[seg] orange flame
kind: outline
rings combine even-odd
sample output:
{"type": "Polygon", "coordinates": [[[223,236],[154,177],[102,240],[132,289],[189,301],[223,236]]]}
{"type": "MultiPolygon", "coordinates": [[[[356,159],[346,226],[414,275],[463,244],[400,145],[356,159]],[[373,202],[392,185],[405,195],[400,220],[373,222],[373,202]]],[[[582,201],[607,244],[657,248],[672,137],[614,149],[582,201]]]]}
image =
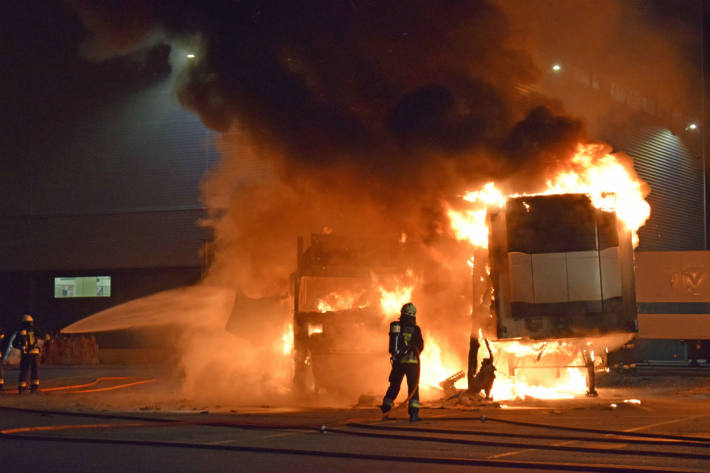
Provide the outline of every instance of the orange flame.
{"type": "MultiPolygon", "coordinates": [[[[494,362],[497,372],[491,395],[496,400],[524,399],[529,397],[539,399],[558,399],[571,398],[584,394],[587,389],[586,367],[578,344],[560,340],[532,343],[525,343],[518,340],[496,341],[492,343],[494,362]]],[[[478,356],[488,356],[487,350],[483,347],[478,356]]]]}
{"type": "MultiPolygon", "coordinates": [[[[425,341],[425,347],[420,356],[421,367],[420,384],[423,388],[434,388],[440,392],[442,390],[438,384],[465,367],[458,358],[452,354],[452,350],[442,350],[439,342],[430,332],[426,332],[424,337],[425,341]]],[[[466,389],[466,379],[462,378],[455,382],[455,387],[459,389],[466,389]]]]}
{"type": "MultiPolygon", "coordinates": [[[[487,210],[494,208],[503,208],[508,197],[578,193],[586,194],[597,209],[613,212],[632,234],[633,247],[638,245],[638,229],[645,224],[650,215],[650,207],[644,198],[648,193],[648,186],[638,178],[631,166],[626,166],[614,155],[608,153],[604,145],[580,145],[563,170],[554,175],[540,192],[533,194],[510,194],[506,197],[492,181],[484,185],[480,190],[467,192],[462,198],[468,203],[464,210],[455,210],[447,203],[443,204],[450,220],[453,233],[457,239],[469,241],[475,248],[488,248],[487,210]]],[[[491,396],[500,400],[531,397],[543,399],[570,398],[585,392],[587,388],[587,369],[585,365],[585,356],[598,366],[602,362],[594,357],[593,343],[556,341],[529,343],[514,340],[494,342],[494,362],[498,372],[491,396]]],[[[461,369],[461,362],[434,370],[440,381],[461,369]]],[[[482,342],[478,360],[489,356],[482,342]]],[[[472,269],[475,263],[472,257],[468,263],[472,269]]],[[[529,211],[529,204],[523,202],[524,207],[529,211]]],[[[431,354],[436,356],[437,344],[431,354]]],[[[479,341],[483,341],[479,331],[479,341]]]]}
{"type": "Polygon", "coordinates": [[[379,283],[377,277],[373,275],[373,281],[378,285],[377,289],[380,294],[380,307],[383,313],[387,315],[399,312],[403,304],[411,301],[413,292],[418,281],[412,270],[407,270],[403,277],[391,277],[383,283],[379,283]]]}
{"type": "Polygon", "coordinates": [[[571,169],[558,174],[551,180],[547,182],[547,188],[542,194],[584,193],[588,195],[596,208],[610,212],[615,212],[618,217],[632,233],[634,248],[638,245],[638,229],[645,224],[650,215],[650,207],[644,198],[648,193],[647,185],[636,176],[634,171],[623,166],[614,155],[604,153],[605,147],[601,145],[580,145],[577,152],[571,159],[571,169]]]}
{"type": "MultiPolygon", "coordinates": [[[[347,310],[355,307],[356,301],[361,299],[365,291],[353,292],[347,291],[342,293],[332,292],[317,301],[317,310],[322,313],[333,311],[347,310]]],[[[363,309],[367,305],[362,305],[358,307],[363,309]]]]}
{"type": "MultiPolygon", "coordinates": [[[[587,370],[582,353],[585,342],[578,340],[561,340],[542,342],[524,342],[520,340],[490,342],[497,374],[490,397],[498,401],[530,398],[543,399],[571,399],[585,394],[587,390],[587,370]]],[[[466,364],[449,349],[433,333],[427,332],[425,336],[425,348],[421,355],[421,376],[420,383],[424,393],[433,391],[434,396],[441,396],[441,389],[438,384],[458,371],[466,369],[466,364]]],[[[489,356],[482,336],[479,331],[480,348],[478,355],[479,362],[489,356]]],[[[467,380],[463,378],[454,383],[457,389],[467,389],[467,380]]],[[[594,364],[599,367],[602,361],[597,359],[594,364]]]]}
{"type": "Polygon", "coordinates": [[[403,304],[411,300],[411,296],[415,286],[404,286],[396,287],[393,291],[388,291],[380,286],[378,289],[381,294],[380,303],[382,310],[385,314],[398,313],[403,304]]]}
{"type": "Polygon", "coordinates": [[[467,240],[476,247],[487,248],[488,242],[488,229],[486,223],[486,213],[489,208],[503,208],[507,197],[519,197],[529,195],[545,195],[575,193],[582,193],[588,195],[593,205],[597,208],[605,211],[614,212],[631,232],[634,248],[638,245],[638,229],[645,224],[650,215],[650,207],[644,198],[648,193],[648,186],[637,177],[632,169],[623,165],[616,156],[605,152],[606,148],[601,144],[579,145],[576,153],[570,160],[565,170],[559,172],[551,179],[546,182],[546,188],[535,194],[511,194],[506,197],[498,190],[492,182],[485,184],[481,190],[468,192],[462,198],[472,205],[463,211],[455,210],[444,202],[455,237],[459,240],[467,240]]]}
{"type": "Polygon", "coordinates": [[[292,354],[294,346],[294,341],[293,324],[289,323],[281,338],[282,344],[282,351],[284,356],[288,356],[292,354]]]}
{"type": "Polygon", "coordinates": [[[489,207],[503,208],[507,199],[495,186],[494,182],[489,182],[483,186],[482,190],[467,192],[462,198],[471,204],[471,208],[461,211],[457,211],[451,208],[446,204],[447,212],[457,239],[461,240],[468,239],[475,247],[484,248],[488,248],[488,229],[486,223],[486,215],[489,207]]]}

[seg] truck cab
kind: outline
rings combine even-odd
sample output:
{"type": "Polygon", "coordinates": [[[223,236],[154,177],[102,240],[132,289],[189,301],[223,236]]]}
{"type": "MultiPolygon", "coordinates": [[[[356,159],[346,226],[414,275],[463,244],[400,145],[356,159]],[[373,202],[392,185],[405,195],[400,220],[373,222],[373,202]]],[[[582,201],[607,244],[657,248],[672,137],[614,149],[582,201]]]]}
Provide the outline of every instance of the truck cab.
{"type": "Polygon", "coordinates": [[[297,271],[291,275],[291,287],[293,298],[294,367],[294,380],[296,388],[303,392],[326,390],[330,393],[353,394],[371,384],[374,377],[380,384],[387,371],[387,340],[388,322],[395,314],[385,313],[380,303],[377,278],[390,273],[395,274],[405,271],[401,263],[404,250],[396,240],[392,243],[343,237],[326,234],[312,234],[309,247],[304,249],[303,237],[297,239],[297,271]]]}

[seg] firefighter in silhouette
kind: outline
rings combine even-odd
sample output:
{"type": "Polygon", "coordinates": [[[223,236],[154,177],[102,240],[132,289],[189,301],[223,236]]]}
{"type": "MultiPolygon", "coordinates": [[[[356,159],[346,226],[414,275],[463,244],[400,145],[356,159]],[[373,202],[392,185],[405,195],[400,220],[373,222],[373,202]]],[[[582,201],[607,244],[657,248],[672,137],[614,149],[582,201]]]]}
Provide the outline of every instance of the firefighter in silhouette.
{"type": "Polygon", "coordinates": [[[18,390],[19,394],[25,393],[28,389],[28,383],[30,392],[37,392],[39,388],[39,368],[40,350],[39,343],[40,334],[39,330],[35,327],[33,317],[27,314],[22,317],[22,323],[14,338],[12,343],[13,347],[19,350],[21,355],[20,364],[20,370],[18,382],[18,390]]]}
{"type": "Polygon", "coordinates": [[[423,339],[420,328],[416,324],[416,308],[413,303],[409,302],[402,306],[399,320],[390,324],[390,339],[389,350],[391,355],[392,369],[389,378],[390,384],[380,408],[385,416],[392,409],[403,379],[406,375],[407,380],[410,422],[420,421],[419,413],[419,396],[418,387],[420,372],[420,361],[419,357],[424,345],[423,339]]]}
{"type": "Polygon", "coordinates": [[[479,394],[483,390],[485,394],[485,399],[490,400],[491,399],[490,395],[494,381],[496,377],[495,373],[496,369],[493,363],[493,354],[489,343],[487,339],[484,340],[490,357],[482,359],[481,368],[470,381],[467,391],[471,394],[479,394]]]}
{"type": "Polygon", "coordinates": [[[491,399],[490,395],[495,378],[496,378],[495,373],[496,369],[491,358],[484,358],[482,361],[481,367],[478,373],[476,374],[468,388],[468,392],[472,394],[479,394],[482,389],[484,391],[486,401],[491,399]]]}

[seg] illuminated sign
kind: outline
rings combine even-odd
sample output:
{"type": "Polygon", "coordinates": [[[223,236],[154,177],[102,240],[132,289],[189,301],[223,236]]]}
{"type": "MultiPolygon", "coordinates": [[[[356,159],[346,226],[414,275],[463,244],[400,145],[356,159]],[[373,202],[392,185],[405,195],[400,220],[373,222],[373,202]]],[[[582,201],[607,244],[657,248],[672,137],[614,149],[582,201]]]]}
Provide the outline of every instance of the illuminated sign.
{"type": "Polygon", "coordinates": [[[111,297],[111,276],[83,276],[81,277],[54,277],[54,298],[60,298],[95,297],[111,297]]]}

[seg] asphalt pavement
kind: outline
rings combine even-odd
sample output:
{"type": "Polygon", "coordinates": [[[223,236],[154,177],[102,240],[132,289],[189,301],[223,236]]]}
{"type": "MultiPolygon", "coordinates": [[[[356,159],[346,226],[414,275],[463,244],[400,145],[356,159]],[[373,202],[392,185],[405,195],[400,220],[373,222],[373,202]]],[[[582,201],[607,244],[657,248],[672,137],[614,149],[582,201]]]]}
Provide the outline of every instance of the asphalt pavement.
{"type": "MultiPolygon", "coordinates": [[[[175,388],[174,380],[157,378],[148,367],[103,367],[45,368],[42,394],[19,396],[11,390],[0,396],[0,464],[6,472],[285,472],[335,471],[344,472],[450,471],[511,472],[521,471],[658,472],[710,472],[710,379],[666,376],[646,377],[627,375],[604,381],[597,397],[550,401],[528,400],[484,402],[471,406],[432,402],[422,408],[423,421],[411,425],[404,407],[394,412],[394,420],[383,420],[375,406],[320,407],[295,403],[281,406],[201,405],[182,399],[178,404],[166,394],[175,388]]],[[[10,369],[5,378],[11,380],[14,373],[10,369]]]]}

